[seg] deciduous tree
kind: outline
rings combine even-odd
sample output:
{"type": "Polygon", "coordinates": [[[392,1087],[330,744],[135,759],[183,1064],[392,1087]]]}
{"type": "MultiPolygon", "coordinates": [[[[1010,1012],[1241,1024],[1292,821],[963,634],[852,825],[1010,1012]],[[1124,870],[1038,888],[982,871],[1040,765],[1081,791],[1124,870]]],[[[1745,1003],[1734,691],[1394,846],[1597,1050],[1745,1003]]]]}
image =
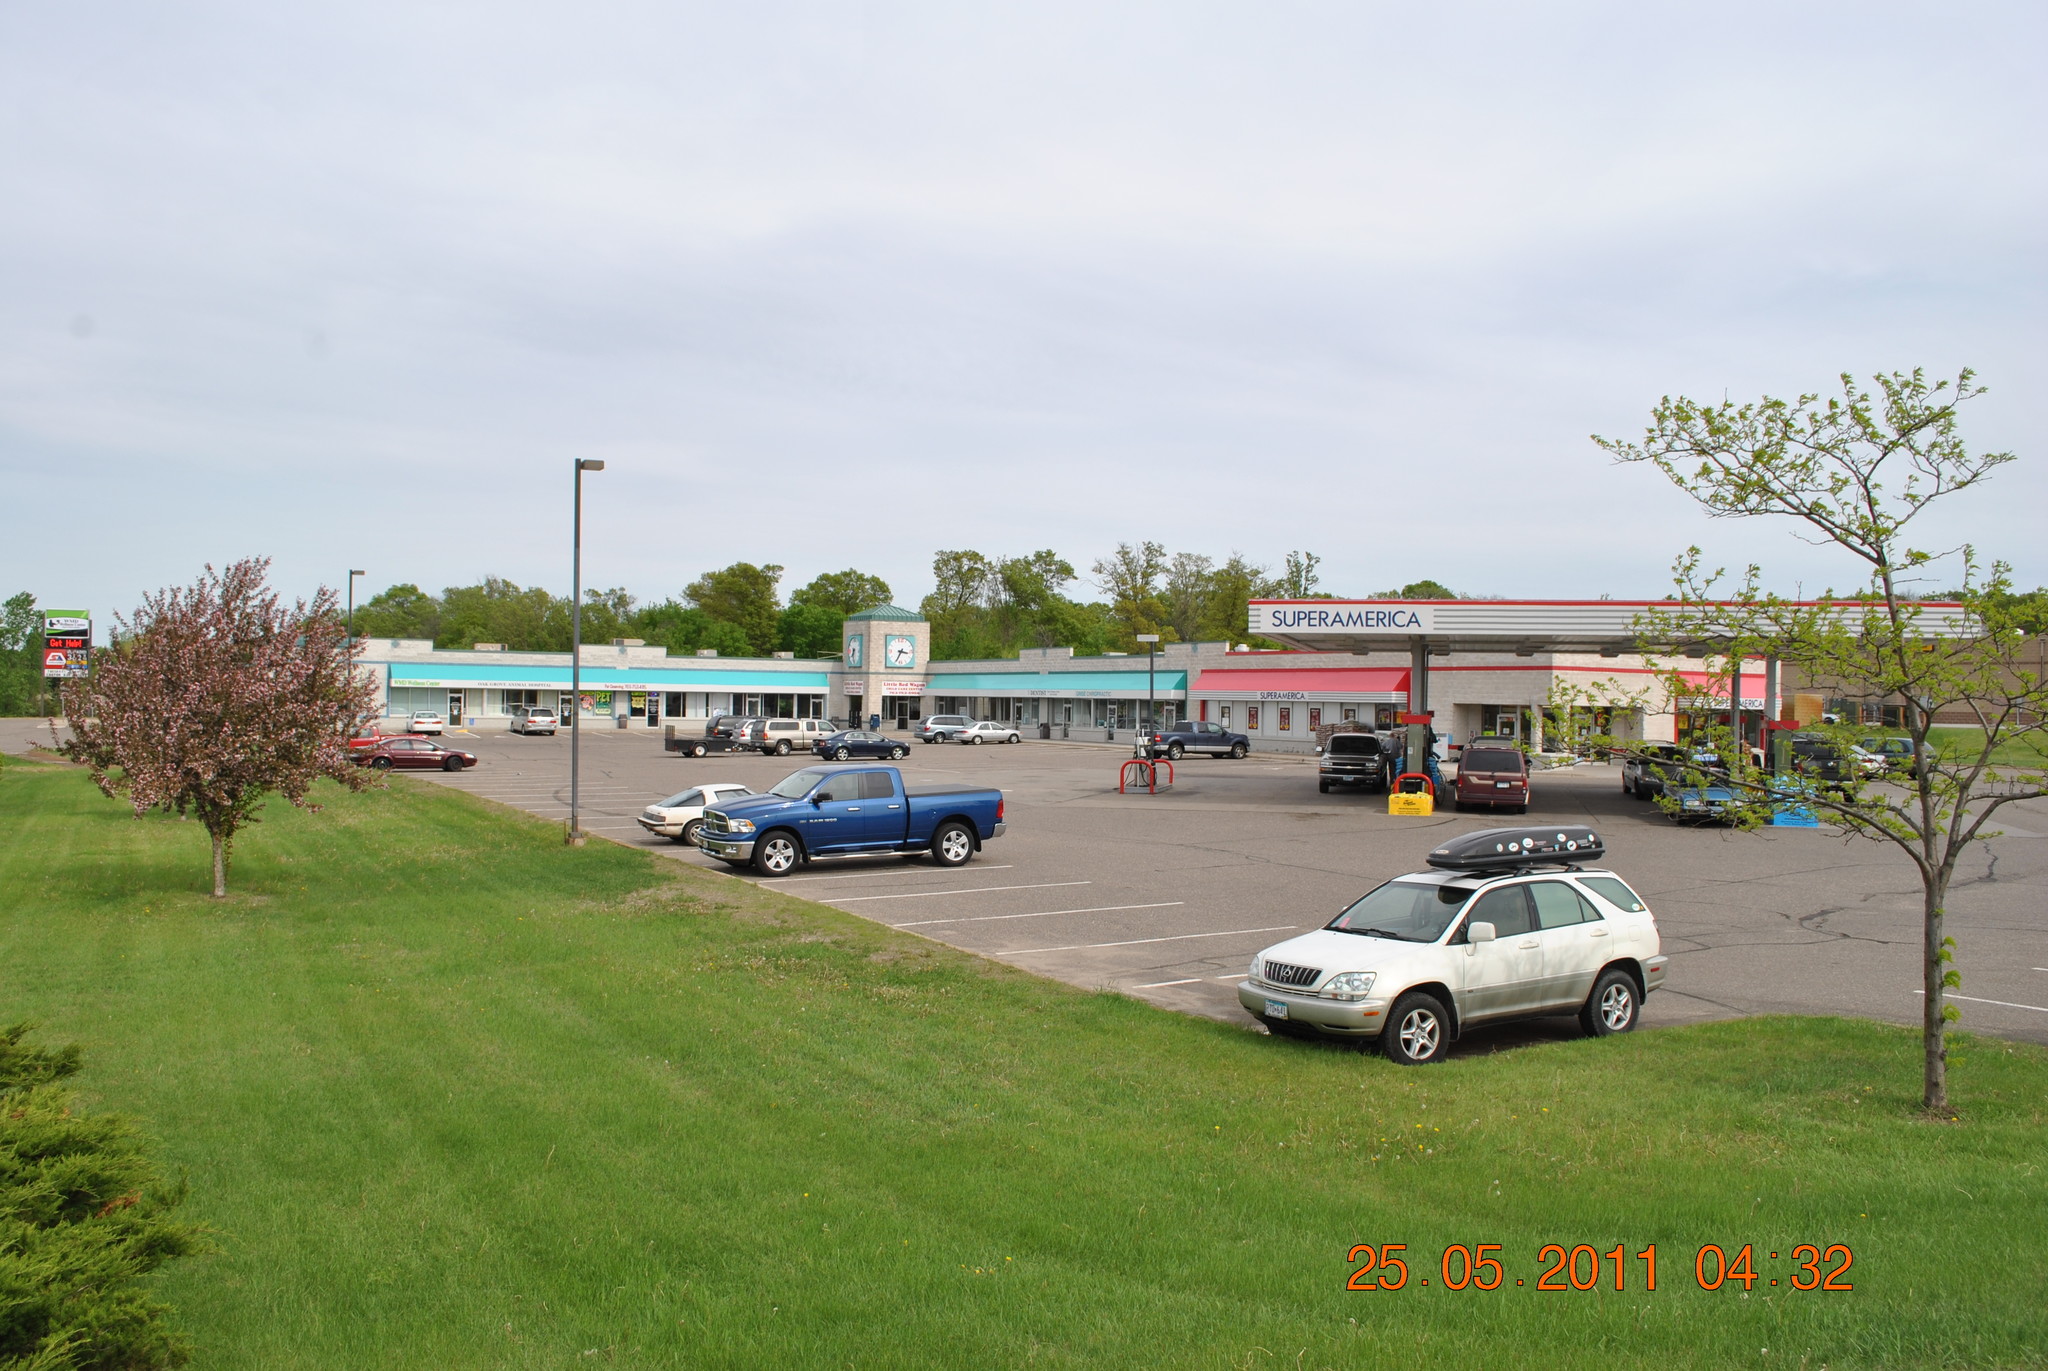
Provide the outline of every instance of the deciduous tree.
{"type": "Polygon", "coordinates": [[[891,602],[892,592],[888,583],[880,578],[850,568],[842,571],[823,573],[790,595],[789,606],[814,606],[832,611],[842,617],[891,602]]]}
{"type": "MultiPolygon", "coordinates": [[[[1852,834],[1890,844],[1911,862],[1920,880],[1922,901],[1923,1103],[1930,1110],[1947,1109],[1945,1028],[1958,1014],[1946,995],[1961,983],[1944,923],[1956,864],[2002,806],[2048,794],[2048,773],[1994,763],[2001,750],[2048,737],[2048,685],[2025,653],[2032,623],[2001,562],[1980,579],[1971,549],[1947,555],[1913,545],[1908,529],[1932,504],[1975,487],[2013,456],[1971,451],[1957,430],[1957,409],[1983,393],[1970,372],[1932,384],[1917,370],[1874,377],[1875,394],[1844,374],[1839,397],[1710,404],[1665,397],[1639,443],[1594,439],[1623,462],[1651,463],[1715,517],[1781,516],[1860,562],[1861,584],[1802,603],[1764,592],[1755,566],[1732,593],[1721,590],[1719,573],[1702,572],[1697,548],[1680,558],[1677,597],[1648,618],[1649,634],[1663,641],[1725,642],[1730,659],[1774,654],[1805,677],[1852,697],[1893,703],[1901,712],[1917,763],[1895,780],[1869,784],[1854,776],[1799,797],[1852,834]],[[1964,572],[1960,623],[1913,595],[1908,583],[1948,555],[1960,555],[1964,572]],[[1929,731],[1942,712],[1966,716],[1974,726],[1938,750],[1929,731]]],[[[1732,782],[1750,801],[1744,821],[1755,823],[1774,798],[1772,781],[1739,775],[1742,748],[1728,737],[1716,743],[1739,769],[1732,782]]],[[[1852,724],[1819,731],[1841,749],[1853,740],[1852,724]]]]}
{"type": "Polygon", "coordinates": [[[738,561],[726,568],[705,573],[686,587],[683,596],[714,619],[733,625],[745,635],[750,653],[764,657],[775,649],[780,608],[778,582],[784,568],[774,564],[758,565],[738,561]]]}
{"type": "Polygon", "coordinates": [[[285,606],[266,584],[268,559],[247,559],[217,574],[210,565],[196,584],[152,594],[131,617],[116,616],[117,644],[94,652],[92,677],[68,683],[63,700],[75,734],[66,752],[90,768],[95,783],[110,797],[125,795],[138,814],[154,809],[196,816],[213,842],[213,895],[224,898],[233,840],[273,791],[301,808],[320,777],[362,790],[371,776],[350,763],[346,740],[377,711],[376,681],[358,671],[334,593],[323,586],[312,600],[285,606]]]}

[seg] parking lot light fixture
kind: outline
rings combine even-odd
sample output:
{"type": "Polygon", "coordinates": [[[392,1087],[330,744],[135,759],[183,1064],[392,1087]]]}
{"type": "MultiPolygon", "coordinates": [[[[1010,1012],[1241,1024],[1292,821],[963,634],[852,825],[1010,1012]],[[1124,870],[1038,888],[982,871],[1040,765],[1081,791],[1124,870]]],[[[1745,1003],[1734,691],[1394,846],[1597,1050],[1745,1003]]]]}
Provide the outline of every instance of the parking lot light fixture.
{"type": "Polygon", "coordinates": [[[355,579],[367,575],[364,570],[352,569],[348,571],[347,594],[348,603],[346,632],[349,643],[353,644],[353,631],[352,627],[353,611],[353,591],[355,579]]]}
{"type": "Polygon", "coordinates": [[[1156,704],[1155,675],[1155,648],[1160,640],[1160,634],[1138,634],[1135,639],[1146,644],[1148,661],[1148,699],[1147,720],[1148,738],[1156,738],[1158,734],[1156,704]]]}
{"type": "Polygon", "coordinates": [[[602,471],[606,465],[602,459],[576,459],[574,463],[574,488],[572,508],[572,680],[570,720],[571,750],[570,802],[566,841],[573,846],[581,846],[586,841],[579,820],[580,715],[581,711],[580,678],[580,614],[581,592],[580,563],[581,528],[581,482],[584,471],[602,471]]]}

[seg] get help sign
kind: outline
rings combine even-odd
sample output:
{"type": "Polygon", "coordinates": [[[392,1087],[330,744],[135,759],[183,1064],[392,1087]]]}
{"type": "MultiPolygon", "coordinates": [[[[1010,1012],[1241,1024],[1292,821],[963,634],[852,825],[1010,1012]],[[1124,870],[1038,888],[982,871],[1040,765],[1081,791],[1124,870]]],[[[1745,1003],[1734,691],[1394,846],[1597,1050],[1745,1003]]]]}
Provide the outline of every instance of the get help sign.
{"type": "Polygon", "coordinates": [[[43,626],[44,648],[43,674],[47,678],[79,678],[88,676],[91,650],[91,620],[89,611],[53,610],[45,613],[43,626]]]}

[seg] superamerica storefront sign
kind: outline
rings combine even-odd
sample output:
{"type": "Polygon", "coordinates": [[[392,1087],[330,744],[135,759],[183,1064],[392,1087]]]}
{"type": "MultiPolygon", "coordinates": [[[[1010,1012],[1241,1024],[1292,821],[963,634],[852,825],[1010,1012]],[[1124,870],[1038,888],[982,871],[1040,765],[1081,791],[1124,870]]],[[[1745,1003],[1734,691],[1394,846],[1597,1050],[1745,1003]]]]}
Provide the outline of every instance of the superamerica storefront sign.
{"type": "Polygon", "coordinates": [[[1300,605],[1264,605],[1255,603],[1249,606],[1249,632],[1349,631],[1363,633],[1406,633],[1427,634],[1436,631],[1436,607],[1428,604],[1403,605],[1396,604],[1308,606],[1300,605]]]}

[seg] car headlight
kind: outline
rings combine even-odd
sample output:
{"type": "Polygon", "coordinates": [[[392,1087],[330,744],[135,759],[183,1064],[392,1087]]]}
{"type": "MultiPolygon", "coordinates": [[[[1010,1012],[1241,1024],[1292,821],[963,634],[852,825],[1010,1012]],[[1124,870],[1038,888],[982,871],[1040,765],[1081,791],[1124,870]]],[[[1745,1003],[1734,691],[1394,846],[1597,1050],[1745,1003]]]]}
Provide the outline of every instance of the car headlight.
{"type": "Polygon", "coordinates": [[[1255,979],[1259,977],[1261,965],[1259,956],[1254,956],[1249,966],[1248,975],[1255,979]]]}
{"type": "Polygon", "coordinates": [[[1363,999],[1369,993],[1374,982],[1376,973],[1366,972],[1350,972],[1333,977],[1320,991],[1321,997],[1347,1001],[1363,999]]]}
{"type": "Polygon", "coordinates": [[[755,825],[752,821],[743,819],[729,819],[728,824],[731,830],[736,833],[751,833],[755,831],[755,825]]]}

